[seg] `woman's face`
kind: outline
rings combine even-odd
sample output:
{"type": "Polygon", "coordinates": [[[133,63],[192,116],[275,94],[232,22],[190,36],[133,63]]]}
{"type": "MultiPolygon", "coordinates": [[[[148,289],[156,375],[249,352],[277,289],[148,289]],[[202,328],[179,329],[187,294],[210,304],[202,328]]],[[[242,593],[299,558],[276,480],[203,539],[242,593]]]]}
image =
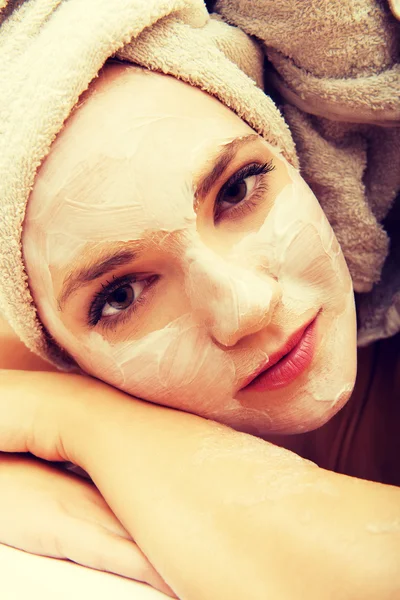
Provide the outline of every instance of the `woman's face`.
{"type": "Polygon", "coordinates": [[[28,206],[23,243],[30,284],[42,321],[55,339],[72,355],[83,370],[135,396],[207,417],[257,435],[300,432],[319,427],[335,414],[349,398],[354,382],[356,366],[356,336],[354,304],[350,276],[334,235],[314,195],[294,168],[235,114],[211,96],[173,78],[122,65],[108,65],[92,85],[84,101],[70,117],[39,172],[28,206]]]}

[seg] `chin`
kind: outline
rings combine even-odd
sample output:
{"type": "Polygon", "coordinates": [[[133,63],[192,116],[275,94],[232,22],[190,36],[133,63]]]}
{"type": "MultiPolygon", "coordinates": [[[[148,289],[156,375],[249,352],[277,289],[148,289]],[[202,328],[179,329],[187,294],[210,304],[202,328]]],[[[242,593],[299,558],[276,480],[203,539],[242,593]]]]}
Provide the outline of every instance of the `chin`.
{"type": "Polygon", "coordinates": [[[319,387],[314,381],[313,389],[303,388],[285,398],[281,395],[280,402],[271,402],[271,398],[265,398],[265,409],[258,409],[259,414],[257,420],[253,424],[253,429],[256,435],[263,436],[272,434],[287,435],[292,435],[304,433],[320,428],[335,416],[347,403],[351,396],[355,384],[356,367],[352,376],[347,372],[347,378],[340,381],[330,382],[323,379],[319,387]],[[329,394],[325,392],[325,387],[330,388],[329,394]]]}
{"type": "Polygon", "coordinates": [[[302,406],[297,414],[293,414],[291,419],[289,418],[280,423],[271,433],[277,433],[281,434],[292,435],[304,433],[318,429],[331,420],[347,403],[352,394],[353,386],[350,386],[343,389],[334,400],[330,403],[309,398],[305,400],[302,406]]]}
{"type": "Polygon", "coordinates": [[[303,394],[294,402],[279,407],[251,408],[239,409],[235,411],[223,412],[213,416],[214,420],[229,426],[238,431],[264,438],[273,435],[293,435],[305,433],[320,428],[336,415],[347,403],[352,393],[353,386],[346,384],[331,401],[319,400],[309,394],[303,394]]]}
{"type": "Polygon", "coordinates": [[[252,394],[247,394],[245,406],[243,400],[236,402],[236,410],[223,411],[217,416],[211,417],[240,431],[261,437],[272,435],[291,435],[304,433],[320,428],[336,415],[346,404],[351,396],[354,387],[356,374],[356,360],[352,360],[343,365],[338,360],[333,374],[327,369],[322,369],[317,365],[302,382],[298,382],[283,390],[252,394]]]}

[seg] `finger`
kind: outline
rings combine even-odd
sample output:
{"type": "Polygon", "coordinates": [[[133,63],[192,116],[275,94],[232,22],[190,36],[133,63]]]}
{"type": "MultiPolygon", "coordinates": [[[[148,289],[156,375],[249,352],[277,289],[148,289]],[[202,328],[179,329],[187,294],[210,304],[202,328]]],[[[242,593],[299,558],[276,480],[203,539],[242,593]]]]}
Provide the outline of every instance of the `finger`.
{"type": "Polygon", "coordinates": [[[176,598],[174,593],[154,568],[139,548],[133,541],[125,539],[91,523],[87,523],[83,529],[80,522],[79,527],[79,544],[75,533],[69,529],[71,535],[62,535],[62,541],[58,542],[57,554],[61,557],[97,570],[110,572],[125,577],[146,583],[171,597],[176,598]]]}

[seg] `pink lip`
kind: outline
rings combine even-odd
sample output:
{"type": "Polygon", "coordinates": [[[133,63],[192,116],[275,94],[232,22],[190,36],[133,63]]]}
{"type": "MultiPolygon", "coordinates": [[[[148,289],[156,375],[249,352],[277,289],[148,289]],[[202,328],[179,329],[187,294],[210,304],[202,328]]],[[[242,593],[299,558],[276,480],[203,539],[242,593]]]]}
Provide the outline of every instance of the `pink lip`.
{"type": "Polygon", "coordinates": [[[257,372],[251,375],[241,390],[263,391],[279,389],[285,387],[291,383],[310,366],[314,355],[316,343],[316,324],[317,316],[312,321],[293,334],[286,344],[278,352],[271,356],[267,365],[257,372]]]}

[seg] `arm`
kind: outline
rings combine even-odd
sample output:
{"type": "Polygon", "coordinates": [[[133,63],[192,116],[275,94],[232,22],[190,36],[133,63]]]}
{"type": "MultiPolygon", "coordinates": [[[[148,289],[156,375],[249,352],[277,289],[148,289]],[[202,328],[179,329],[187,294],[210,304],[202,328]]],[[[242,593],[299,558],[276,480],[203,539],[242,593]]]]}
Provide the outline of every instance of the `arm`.
{"type": "MultiPolygon", "coordinates": [[[[25,552],[69,560],[93,569],[115,573],[131,579],[145,582],[171,596],[170,590],[114,515],[99,492],[92,483],[31,456],[0,452],[0,543],[24,550],[25,552]]],[[[33,354],[23,345],[0,315],[0,396],[1,392],[1,369],[15,369],[15,377],[19,378],[18,370],[24,369],[23,385],[30,386],[33,374],[27,371],[57,371],[54,367],[33,354]]],[[[51,394],[57,393],[57,377],[51,394]]]]}
{"type": "Polygon", "coordinates": [[[285,600],[301,597],[320,600],[323,589],[325,596],[347,599],[392,599],[400,591],[400,489],[355,479],[325,471],[287,451],[198,417],[136,400],[97,381],[77,376],[46,373],[31,374],[29,386],[23,373],[3,372],[1,414],[5,416],[0,437],[3,450],[16,451],[30,450],[48,460],[70,459],[87,470],[111,508],[161,575],[180,597],[191,600],[207,598],[254,599],[270,597],[285,600]],[[58,401],[43,402],[56,390],[58,401]],[[38,407],[30,414],[30,406],[38,407]]]}
{"type": "Polygon", "coordinates": [[[106,571],[148,583],[167,594],[171,592],[112,512],[94,485],[89,481],[58,469],[52,465],[29,456],[0,453],[0,543],[23,550],[28,553],[68,560],[97,570],[106,571]]]}

